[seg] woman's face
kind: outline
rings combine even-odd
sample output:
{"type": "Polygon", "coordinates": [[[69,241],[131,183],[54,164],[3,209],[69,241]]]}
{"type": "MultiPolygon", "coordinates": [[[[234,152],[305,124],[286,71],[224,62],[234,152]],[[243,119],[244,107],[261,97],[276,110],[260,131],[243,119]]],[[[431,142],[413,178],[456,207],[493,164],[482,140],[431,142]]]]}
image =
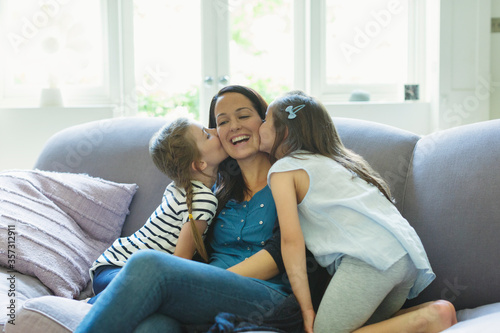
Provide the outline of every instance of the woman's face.
{"type": "Polygon", "coordinates": [[[217,128],[217,132],[222,145],[226,152],[233,158],[237,160],[241,160],[253,156],[259,152],[260,139],[259,134],[259,128],[262,124],[262,120],[249,99],[243,95],[238,93],[226,93],[218,98],[214,110],[217,128]]]}

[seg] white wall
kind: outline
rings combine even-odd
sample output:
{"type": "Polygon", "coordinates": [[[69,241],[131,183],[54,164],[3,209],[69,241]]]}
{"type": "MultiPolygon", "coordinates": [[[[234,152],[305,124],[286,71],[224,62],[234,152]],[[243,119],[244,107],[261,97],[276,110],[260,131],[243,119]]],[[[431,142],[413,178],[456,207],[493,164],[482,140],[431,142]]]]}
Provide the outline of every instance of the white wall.
{"type": "Polygon", "coordinates": [[[11,169],[29,169],[33,168],[34,164],[46,141],[54,134],[58,131],[71,126],[91,121],[109,118],[113,116],[113,109],[109,107],[102,107],[100,108],[36,108],[0,109],[0,171],[11,169]]]}
{"type": "Polygon", "coordinates": [[[490,103],[491,93],[490,74],[491,4],[490,0],[441,0],[440,16],[439,91],[438,130],[483,121],[490,119],[490,103]]]}

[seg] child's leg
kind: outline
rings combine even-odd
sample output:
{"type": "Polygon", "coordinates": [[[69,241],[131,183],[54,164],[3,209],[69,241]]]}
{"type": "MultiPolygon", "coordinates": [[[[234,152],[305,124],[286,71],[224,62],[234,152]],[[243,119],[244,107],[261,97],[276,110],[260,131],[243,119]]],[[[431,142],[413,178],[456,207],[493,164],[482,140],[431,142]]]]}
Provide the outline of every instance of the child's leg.
{"type": "Polygon", "coordinates": [[[88,302],[90,304],[94,304],[97,299],[99,295],[120,271],[122,267],[110,266],[101,266],[96,269],[93,280],[93,289],[95,296],[91,298],[88,302]]]}
{"type": "Polygon", "coordinates": [[[400,333],[411,333],[418,332],[435,333],[443,331],[457,323],[455,308],[450,302],[442,300],[426,303],[399,312],[392,318],[378,323],[363,327],[355,331],[357,333],[389,333],[393,332],[400,333]]]}
{"type": "Polygon", "coordinates": [[[345,256],[334,275],[323,297],[315,320],[314,329],[315,333],[328,332],[351,332],[362,326],[375,314],[377,320],[386,319],[395,313],[402,306],[408,295],[408,291],[416,277],[416,270],[407,255],[385,271],[381,271],[369,265],[362,261],[349,256],[345,256]],[[395,287],[411,279],[405,295],[401,292],[391,294],[395,287]],[[383,302],[383,307],[378,311],[376,311],[383,302]]]}
{"type": "Polygon", "coordinates": [[[390,268],[391,272],[387,273],[392,273],[392,277],[402,276],[403,280],[392,289],[370,318],[365,324],[367,325],[380,322],[389,318],[394,315],[400,310],[407,298],[411,289],[413,286],[417,276],[418,272],[408,254],[399,261],[390,268]],[[404,273],[405,271],[407,275],[400,275],[404,273]]]}

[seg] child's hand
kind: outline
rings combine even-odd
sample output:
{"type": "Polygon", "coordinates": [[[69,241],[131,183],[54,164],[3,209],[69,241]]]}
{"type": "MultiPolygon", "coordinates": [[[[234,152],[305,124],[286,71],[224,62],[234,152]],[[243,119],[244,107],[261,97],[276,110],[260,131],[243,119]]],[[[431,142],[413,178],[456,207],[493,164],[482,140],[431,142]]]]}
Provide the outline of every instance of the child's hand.
{"type": "Polygon", "coordinates": [[[304,329],[306,333],[313,333],[313,326],[315,318],[315,313],[313,309],[311,309],[309,310],[303,311],[302,313],[304,324],[304,329]]]}

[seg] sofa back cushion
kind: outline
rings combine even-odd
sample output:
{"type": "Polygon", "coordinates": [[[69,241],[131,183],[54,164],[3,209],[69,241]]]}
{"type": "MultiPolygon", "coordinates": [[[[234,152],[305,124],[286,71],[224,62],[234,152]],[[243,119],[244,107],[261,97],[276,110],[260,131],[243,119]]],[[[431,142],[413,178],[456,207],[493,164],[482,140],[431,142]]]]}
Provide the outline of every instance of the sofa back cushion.
{"type": "Polygon", "coordinates": [[[134,183],[138,185],[138,189],[130,205],[130,212],[125,221],[121,235],[129,235],[138,230],[161,202],[163,193],[170,180],[155,167],[149,154],[149,141],[153,134],[165,124],[166,120],[161,118],[121,118],[91,122],[71,127],[60,132],[51,137],[45,146],[34,167],[41,170],[77,173],[85,173],[92,176],[120,183],[134,183]]]}
{"type": "Polygon", "coordinates": [[[456,128],[438,132],[423,138],[417,144],[410,170],[404,201],[403,214],[415,229],[421,238],[437,278],[414,302],[414,304],[439,298],[453,302],[457,310],[500,301],[500,267],[499,263],[500,245],[500,119],[456,128]]]}
{"type": "Polygon", "coordinates": [[[367,161],[386,181],[389,185],[393,196],[396,200],[396,207],[401,211],[403,205],[404,195],[404,191],[408,170],[412,157],[414,148],[420,137],[410,132],[373,122],[344,118],[333,118],[334,122],[340,137],[344,145],[358,154],[364,157],[367,161]]]}
{"type": "MultiPolygon", "coordinates": [[[[97,121],[71,127],[56,134],[47,142],[34,167],[42,170],[81,173],[86,173],[92,176],[123,183],[136,183],[139,187],[130,206],[130,214],[123,225],[122,236],[130,235],[142,226],[150,215],[160,203],[163,192],[170,179],[157,170],[148,153],[149,140],[158,129],[165,124],[166,120],[161,118],[140,118],[123,118],[97,121]]],[[[396,200],[398,209],[403,206],[403,193],[408,169],[414,147],[420,137],[409,132],[373,122],[344,118],[333,118],[341,139],[346,146],[364,157],[387,181],[396,200]]]]}

